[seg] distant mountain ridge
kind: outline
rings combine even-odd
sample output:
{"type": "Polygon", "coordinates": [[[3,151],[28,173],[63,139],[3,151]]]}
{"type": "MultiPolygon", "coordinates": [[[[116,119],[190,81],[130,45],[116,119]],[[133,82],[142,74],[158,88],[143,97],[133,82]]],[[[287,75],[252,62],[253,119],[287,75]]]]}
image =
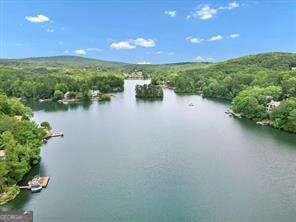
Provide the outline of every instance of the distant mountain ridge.
{"type": "Polygon", "coordinates": [[[113,61],[108,61],[91,58],[77,56],[63,55],[59,56],[43,57],[36,57],[17,59],[0,59],[0,66],[21,67],[25,66],[34,67],[39,67],[58,68],[62,67],[67,68],[76,68],[93,67],[116,68],[139,67],[147,67],[155,69],[160,68],[170,68],[174,67],[190,69],[198,68],[213,64],[237,65],[246,66],[254,66],[267,68],[278,69],[296,67],[296,53],[282,52],[268,52],[253,55],[249,55],[227,60],[225,61],[212,63],[208,62],[183,62],[160,64],[136,64],[113,61]]]}
{"type": "Polygon", "coordinates": [[[0,65],[9,66],[23,66],[21,65],[28,66],[39,66],[58,67],[56,68],[63,66],[66,68],[76,68],[85,66],[89,67],[90,66],[101,66],[105,67],[114,68],[120,67],[128,65],[127,63],[108,61],[96,59],[77,56],[60,55],[62,56],[40,57],[36,57],[17,59],[0,59],[0,65]]]}

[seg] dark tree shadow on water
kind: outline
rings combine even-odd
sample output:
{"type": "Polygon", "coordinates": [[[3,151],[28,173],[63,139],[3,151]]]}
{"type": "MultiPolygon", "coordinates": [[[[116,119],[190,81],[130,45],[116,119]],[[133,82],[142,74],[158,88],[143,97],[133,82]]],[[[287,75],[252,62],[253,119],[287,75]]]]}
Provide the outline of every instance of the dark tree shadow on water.
{"type": "MultiPolygon", "coordinates": [[[[1,210],[7,211],[12,210],[28,210],[23,208],[25,207],[25,206],[30,200],[34,194],[32,194],[30,190],[25,189],[21,189],[21,191],[17,197],[13,200],[9,202],[3,206],[1,206],[1,210]]],[[[17,184],[20,186],[26,186],[28,183],[35,175],[46,176],[46,172],[44,167],[42,163],[40,163],[38,164],[33,166],[29,173],[17,184]]]]}
{"type": "Polygon", "coordinates": [[[38,102],[32,102],[25,104],[27,105],[34,111],[42,111],[49,112],[64,111],[75,110],[82,107],[84,110],[88,110],[90,106],[92,103],[92,101],[82,101],[84,102],[74,103],[64,104],[53,102],[40,103],[38,102]]]}
{"type": "Polygon", "coordinates": [[[254,121],[242,118],[243,119],[236,119],[237,124],[244,130],[248,131],[250,134],[254,134],[260,137],[270,137],[287,145],[292,148],[296,151],[296,134],[295,134],[277,129],[271,126],[261,126],[257,124],[254,121]]]}

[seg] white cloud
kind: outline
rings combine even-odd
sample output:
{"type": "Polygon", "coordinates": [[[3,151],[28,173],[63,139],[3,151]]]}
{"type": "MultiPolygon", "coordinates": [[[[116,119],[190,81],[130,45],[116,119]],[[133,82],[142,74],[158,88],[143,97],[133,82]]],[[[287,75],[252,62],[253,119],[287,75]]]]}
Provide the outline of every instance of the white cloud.
{"type": "Polygon", "coordinates": [[[64,50],[64,53],[68,54],[69,52],[69,50],[64,50]]]}
{"type": "Polygon", "coordinates": [[[125,49],[123,50],[129,49],[133,49],[137,47],[135,45],[131,45],[128,41],[122,41],[120,42],[114,42],[109,46],[113,49],[119,50],[121,49],[125,49]]]}
{"type": "Polygon", "coordinates": [[[186,17],[187,19],[192,18],[196,18],[204,20],[208,20],[213,18],[219,11],[227,10],[231,10],[239,7],[241,5],[235,1],[231,2],[226,6],[214,7],[212,7],[208,5],[204,5],[198,10],[191,12],[191,14],[186,17]]]}
{"type": "Polygon", "coordinates": [[[25,19],[33,23],[42,23],[50,21],[49,17],[46,16],[41,14],[39,14],[35,16],[26,16],[25,19]]]}
{"type": "Polygon", "coordinates": [[[169,56],[174,55],[174,52],[170,51],[165,52],[167,51],[159,51],[153,52],[149,51],[151,52],[145,52],[145,54],[150,55],[168,55],[169,56]]]}
{"type": "Polygon", "coordinates": [[[220,35],[215,35],[211,37],[210,37],[208,41],[218,41],[223,39],[224,38],[220,35]]]}
{"type": "Polygon", "coordinates": [[[230,10],[236,8],[238,8],[240,6],[239,3],[238,3],[235,1],[228,4],[228,9],[230,10]]]}
{"type": "Polygon", "coordinates": [[[103,50],[99,48],[87,48],[86,51],[98,52],[102,52],[103,50]]]}
{"type": "Polygon", "coordinates": [[[170,17],[175,17],[177,13],[176,10],[167,10],[163,13],[166,15],[170,17]]]}
{"type": "Polygon", "coordinates": [[[151,62],[145,61],[141,61],[141,62],[136,63],[138,64],[151,64],[151,62]]]}
{"type": "Polygon", "coordinates": [[[197,56],[195,59],[196,61],[201,62],[205,61],[205,59],[201,56],[197,56]]]}
{"type": "Polygon", "coordinates": [[[77,49],[76,51],[75,49],[75,54],[80,55],[86,55],[86,51],[83,49],[77,49]]]}
{"type": "Polygon", "coordinates": [[[159,51],[155,52],[155,55],[158,55],[163,54],[163,51],[159,51]]]}
{"type": "Polygon", "coordinates": [[[229,37],[229,38],[234,39],[239,37],[240,35],[236,33],[232,33],[234,34],[230,34],[229,37]]]}
{"type": "Polygon", "coordinates": [[[200,10],[196,11],[193,15],[193,17],[202,19],[203,20],[207,20],[213,18],[213,17],[217,12],[218,10],[207,5],[203,6],[200,10]]]}
{"type": "Polygon", "coordinates": [[[125,41],[115,42],[111,43],[110,47],[117,50],[122,49],[133,49],[137,47],[137,46],[147,48],[155,47],[155,41],[151,39],[146,39],[139,37],[139,38],[127,40],[125,41]]]}
{"type": "Polygon", "coordinates": [[[153,47],[155,46],[155,44],[154,40],[150,39],[138,38],[134,40],[132,40],[132,43],[137,46],[146,47],[144,48],[153,47]]]}
{"type": "Polygon", "coordinates": [[[47,28],[46,31],[51,33],[55,31],[53,28],[47,28]]]}
{"type": "Polygon", "coordinates": [[[196,58],[195,56],[195,61],[200,62],[210,62],[215,60],[212,58],[205,58],[201,56],[197,56],[196,58]]]}
{"type": "Polygon", "coordinates": [[[195,44],[200,43],[204,41],[204,39],[196,37],[189,36],[185,38],[187,39],[186,40],[193,44],[195,44]]]}

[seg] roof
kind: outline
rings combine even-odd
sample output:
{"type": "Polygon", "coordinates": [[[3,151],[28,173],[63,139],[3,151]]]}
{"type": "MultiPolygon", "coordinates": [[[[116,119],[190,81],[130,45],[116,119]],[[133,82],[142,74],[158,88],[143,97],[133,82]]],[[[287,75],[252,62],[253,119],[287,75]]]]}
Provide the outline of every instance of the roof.
{"type": "Polygon", "coordinates": [[[0,157],[4,157],[5,155],[5,150],[0,150],[0,157]]]}

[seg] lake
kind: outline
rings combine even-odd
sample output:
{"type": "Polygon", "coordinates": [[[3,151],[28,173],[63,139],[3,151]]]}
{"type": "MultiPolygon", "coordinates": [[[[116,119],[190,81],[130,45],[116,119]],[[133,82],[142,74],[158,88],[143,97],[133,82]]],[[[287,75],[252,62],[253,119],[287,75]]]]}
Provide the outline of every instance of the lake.
{"type": "Polygon", "coordinates": [[[52,138],[42,149],[42,161],[31,173],[50,176],[51,180],[47,188],[36,194],[32,194],[28,191],[23,191],[17,199],[2,208],[6,209],[34,210],[34,221],[41,222],[63,221],[70,222],[90,222],[94,221],[111,222],[170,222],[190,221],[207,222],[211,221],[240,222],[288,222],[295,221],[296,215],[296,136],[268,127],[259,126],[248,120],[231,118],[225,114],[228,104],[224,102],[205,99],[197,95],[178,95],[166,88],[163,101],[141,101],[135,99],[134,88],[136,84],[146,82],[142,80],[125,80],[125,92],[115,94],[111,102],[76,105],[41,104],[33,106],[35,110],[35,121],[49,121],[55,130],[64,132],[64,138],[52,138]],[[188,106],[191,102],[195,106],[188,106]]]}

